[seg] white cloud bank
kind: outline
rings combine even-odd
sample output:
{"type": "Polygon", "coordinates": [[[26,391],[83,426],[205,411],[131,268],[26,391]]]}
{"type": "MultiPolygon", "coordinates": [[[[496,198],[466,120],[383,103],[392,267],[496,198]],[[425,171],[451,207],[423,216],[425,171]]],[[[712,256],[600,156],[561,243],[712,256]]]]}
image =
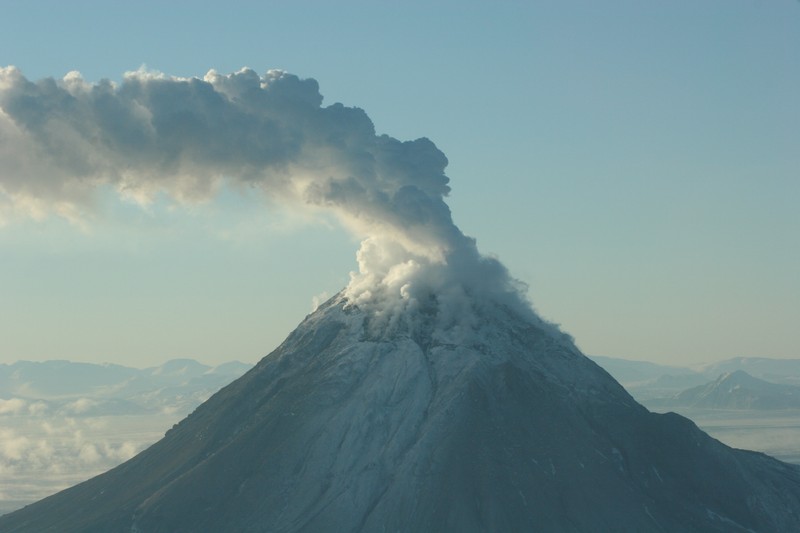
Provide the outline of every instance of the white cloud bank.
{"type": "Polygon", "coordinates": [[[0,511],[8,511],[39,499],[105,471],[127,460],[163,435],[163,429],[169,427],[175,420],[160,415],[87,418],[80,418],[28,416],[4,417],[0,431],[0,511]]]}

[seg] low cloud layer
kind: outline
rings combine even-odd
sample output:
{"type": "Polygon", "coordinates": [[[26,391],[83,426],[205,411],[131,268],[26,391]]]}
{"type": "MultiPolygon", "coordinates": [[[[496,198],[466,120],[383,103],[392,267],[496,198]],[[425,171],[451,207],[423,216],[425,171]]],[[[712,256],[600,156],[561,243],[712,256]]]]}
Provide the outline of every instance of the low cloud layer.
{"type": "Polygon", "coordinates": [[[13,509],[23,504],[32,502],[105,471],[130,458],[157,439],[163,432],[160,426],[169,427],[163,417],[137,417],[137,425],[145,426],[134,431],[130,429],[131,417],[74,418],[38,416],[27,413],[23,416],[3,416],[0,428],[0,478],[3,482],[0,486],[0,511],[13,509]]]}
{"type": "Polygon", "coordinates": [[[92,209],[98,190],[110,188],[143,205],[163,194],[180,203],[211,200],[222,187],[258,189],[271,201],[331,212],[364,242],[359,253],[360,273],[354,274],[347,296],[363,305],[383,299],[382,308],[412,303],[433,294],[451,294],[455,310],[464,291],[487,294],[521,308],[527,308],[516,284],[498,261],[480,256],[474,242],[455,226],[445,199],[449,191],[446,156],[427,138],[404,142],[377,133],[365,111],[337,104],[325,106],[316,81],[273,70],[262,76],[247,68],[225,76],[212,70],[202,78],[178,78],[142,70],[125,74],[122,82],[88,83],[75,71],[60,79],[27,80],[16,67],[0,68],[0,215],[44,217],[52,213],[77,220],[92,209]]]}

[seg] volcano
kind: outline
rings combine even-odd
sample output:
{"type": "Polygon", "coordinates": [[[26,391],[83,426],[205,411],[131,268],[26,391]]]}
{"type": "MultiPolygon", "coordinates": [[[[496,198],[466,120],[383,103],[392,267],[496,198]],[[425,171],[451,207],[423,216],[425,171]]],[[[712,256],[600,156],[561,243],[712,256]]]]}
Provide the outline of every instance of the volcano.
{"type": "Polygon", "coordinates": [[[653,414],[640,405],[602,369],[578,351],[570,337],[553,326],[493,301],[468,301],[474,320],[467,326],[441,327],[439,302],[434,298],[387,321],[357,306],[340,293],[307,317],[287,339],[248,373],[214,395],[155,444],[119,467],[0,519],[1,532],[344,532],[401,531],[428,532],[517,531],[600,532],[800,531],[800,467],[785,464],[760,453],[732,449],[706,435],[690,421],[675,414],[653,414]]]}

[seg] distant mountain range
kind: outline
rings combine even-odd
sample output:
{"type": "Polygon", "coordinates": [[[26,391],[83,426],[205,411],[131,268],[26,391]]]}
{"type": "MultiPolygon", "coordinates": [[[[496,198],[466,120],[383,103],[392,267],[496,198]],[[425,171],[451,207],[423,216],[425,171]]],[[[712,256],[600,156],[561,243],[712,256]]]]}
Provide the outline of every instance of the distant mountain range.
{"type": "Polygon", "coordinates": [[[651,402],[651,408],[661,404],[665,407],[689,407],[736,410],[744,409],[749,410],[800,409],[800,386],[771,383],[762,379],[756,378],[741,370],[721,374],[716,380],[706,384],[688,389],[670,398],[655,402],[651,402]]]}
{"type": "Polygon", "coordinates": [[[89,416],[138,414],[149,412],[189,412],[221,387],[245,373],[252,365],[235,361],[216,366],[209,366],[190,359],[173,359],[159,366],[140,369],[112,364],[96,364],[54,360],[42,362],[21,361],[11,364],[0,364],[0,415],[40,415],[89,416]]]}
{"type": "Polygon", "coordinates": [[[738,371],[743,371],[756,378],[778,384],[795,385],[800,386],[800,359],[775,359],[760,357],[738,357],[718,362],[709,364],[698,367],[698,371],[707,376],[718,376],[725,373],[732,373],[738,371]]]}
{"type": "Polygon", "coordinates": [[[684,406],[736,409],[771,409],[795,407],[791,401],[767,400],[744,400],[743,390],[757,391],[760,398],[772,397],[780,391],[791,391],[795,387],[800,387],[800,359],[774,359],[759,357],[739,357],[692,367],[671,366],[639,361],[600,356],[590,357],[606,370],[638,400],[651,407],[684,406]],[[707,391],[706,398],[711,390],[729,383],[731,379],[745,379],[742,374],[752,379],[747,383],[739,383],[735,399],[722,400],[722,392],[716,393],[720,400],[698,400],[694,404],[689,400],[702,390],[707,391]],[[769,395],[765,390],[775,385],[769,395]]]}

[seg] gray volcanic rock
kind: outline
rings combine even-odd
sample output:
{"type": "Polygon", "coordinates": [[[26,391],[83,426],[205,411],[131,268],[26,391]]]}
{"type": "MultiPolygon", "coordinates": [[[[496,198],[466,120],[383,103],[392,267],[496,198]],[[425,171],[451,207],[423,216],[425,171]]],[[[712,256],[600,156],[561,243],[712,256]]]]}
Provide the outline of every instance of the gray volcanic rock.
{"type": "Polygon", "coordinates": [[[404,316],[385,329],[339,295],[311,315],[278,348],[244,376],[216,394],[150,448],[115,469],[0,519],[1,532],[317,532],[394,531],[427,532],[532,531],[619,532],[800,531],[800,469],[758,453],[731,449],[701,432],[692,422],[675,414],[653,414],[638,404],[607,373],[579,352],[568,336],[543,323],[528,321],[502,306],[472,302],[479,319],[468,332],[443,332],[434,330],[435,301],[417,317],[404,316]]]}

